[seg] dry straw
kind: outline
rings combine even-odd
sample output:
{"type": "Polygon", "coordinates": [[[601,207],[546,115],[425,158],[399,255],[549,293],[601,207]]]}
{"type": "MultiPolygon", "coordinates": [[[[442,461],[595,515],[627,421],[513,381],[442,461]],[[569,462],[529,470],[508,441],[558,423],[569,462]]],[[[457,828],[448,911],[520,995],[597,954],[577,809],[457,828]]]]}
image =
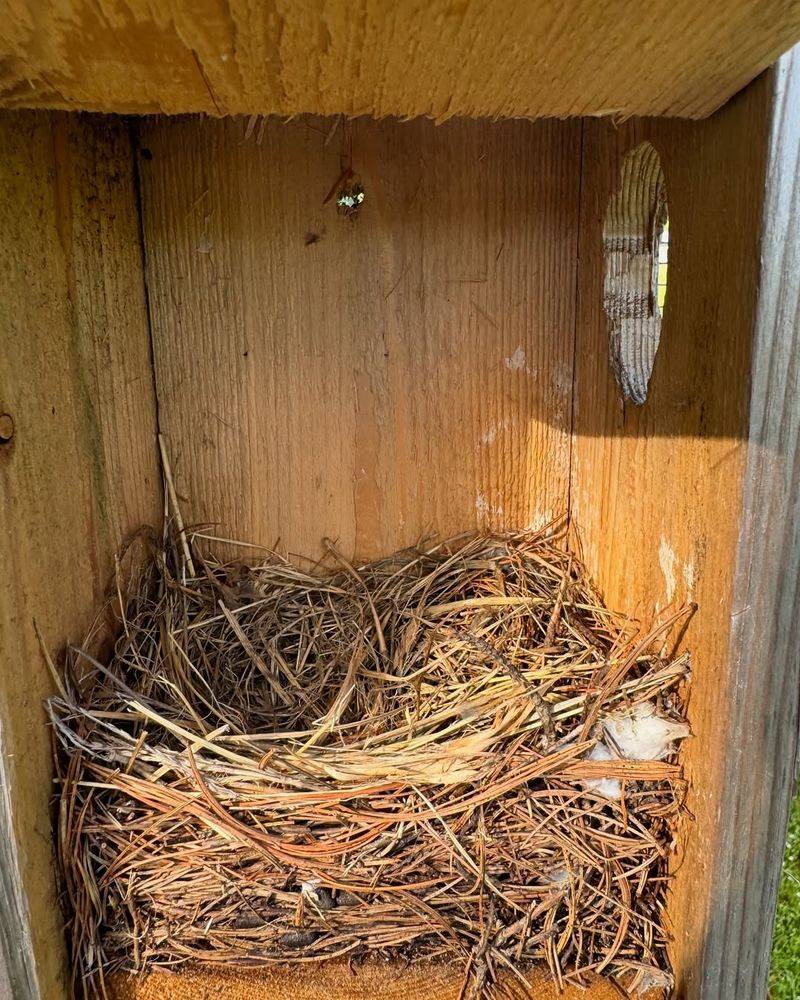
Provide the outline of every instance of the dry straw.
{"type": "Polygon", "coordinates": [[[674,757],[665,760],[591,759],[609,712],[647,701],[665,718],[679,721],[687,658],[658,655],[675,618],[646,635],[604,607],[580,564],[551,533],[464,537],[416,547],[370,565],[352,566],[329,545],[325,563],[304,571],[273,554],[255,567],[220,563],[210,556],[207,537],[169,528],[162,539],[140,536],[148,550],[143,569],[118,598],[119,636],[105,655],[70,649],[62,692],[48,703],[56,738],[60,791],[58,841],[77,995],[105,996],[110,973],[197,962],[243,966],[372,955],[460,962],[464,971],[463,997],[499,993],[504,976],[524,980],[528,963],[544,960],[559,983],[605,970],[634,989],[666,964],[663,914],[670,843],[684,788],[674,757]],[[621,797],[600,795],[596,779],[618,779],[621,797]]]}

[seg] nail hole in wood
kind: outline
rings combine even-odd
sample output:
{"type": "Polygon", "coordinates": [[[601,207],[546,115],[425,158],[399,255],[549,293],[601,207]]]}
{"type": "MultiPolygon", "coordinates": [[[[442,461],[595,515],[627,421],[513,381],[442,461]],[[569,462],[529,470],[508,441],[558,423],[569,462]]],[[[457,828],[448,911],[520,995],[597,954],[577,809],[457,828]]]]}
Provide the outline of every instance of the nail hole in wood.
{"type": "Polygon", "coordinates": [[[659,156],[652,144],[645,141],[627,153],[623,160],[618,188],[610,200],[603,230],[603,242],[605,269],[604,288],[604,307],[610,323],[610,351],[612,367],[624,398],[638,404],[645,403],[661,334],[662,316],[666,299],[669,228],[665,179],[659,156]]]}
{"type": "Polygon", "coordinates": [[[11,444],[14,434],[14,421],[11,415],[7,413],[0,413],[0,448],[11,444]]]}

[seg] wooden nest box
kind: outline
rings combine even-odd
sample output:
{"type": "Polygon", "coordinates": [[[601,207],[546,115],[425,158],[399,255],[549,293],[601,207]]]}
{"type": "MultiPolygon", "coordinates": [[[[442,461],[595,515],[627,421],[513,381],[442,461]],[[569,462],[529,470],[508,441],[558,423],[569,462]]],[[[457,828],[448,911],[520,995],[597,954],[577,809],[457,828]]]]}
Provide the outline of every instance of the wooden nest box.
{"type": "MultiPolygon", "coordinates": [[[[699,606],[683,641],[693,652],[692,727],[684,756],[693,818],[680,837],[670,912],[677,997],[693,1000],[752,1000],[764,996],[774,906],[798,743],[798,435],[800,431],[798,166],[800,62],[785,51],[800,38],[800,5],[782,0],[732,0],[728,4],[473,0],[226,3],[9,0],[0,31],[0,260],[0,478],[4,529],[0,534],[0,733],[3,771],[0,816],[0,993],[22,1000],[62,1000],[68,983],[53,873],[51,749],[41,704],[52,687],[33,621],[49,654],[83,637],[99,608],[121,539],[143,522],[159,523],[163,494],[156,440],[167,440],[187,521],[213,523],[220,533],[313,555],[324,535],[360,558],[387,553],[431,530],[540,525],[565,511],[580,530],[587,565],[610,606],[644,617],[690,599],[699,606]]],[[[317,988],[289,974],[250,996],[457,997],[459,985],[431,970],[427,981],[370,968],[317,988]]],[[[186,979],[184,996],[206,996],[186,979]]]]}

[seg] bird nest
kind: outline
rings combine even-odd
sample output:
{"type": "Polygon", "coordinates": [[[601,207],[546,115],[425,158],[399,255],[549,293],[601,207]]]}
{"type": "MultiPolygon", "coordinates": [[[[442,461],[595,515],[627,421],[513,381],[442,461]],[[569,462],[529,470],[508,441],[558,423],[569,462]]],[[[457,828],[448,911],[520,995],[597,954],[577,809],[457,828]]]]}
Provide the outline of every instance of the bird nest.
{"type": "Polygon", "coordinates": [[[71,648],[58,695],[50,700],[60,787],[58,843],[77,994],[103,997],[110,974],[195,962],[247,966],[372,955],[461,962],[465,996],[490,995],[508,975],[524,980],[529,963],[543,960],[560,983],[604,970],[632,990],[663,981],[667,965],[663,914],[672,831],[686,789],[675,759],[676,741],[687,734],[680,695],[689,659],[664,653],[676,616],[647,632],[605,608],[581,564],[552,533],[468,536],[416,547],[367,565],[351,565],[329,545],[325,562],[306,571],[271,553],[256,566],[217,561],[202,538],[167,528],[162,540],[147,535],[144,566],[115,601],[119,638],[104,654],[71,648]]]}

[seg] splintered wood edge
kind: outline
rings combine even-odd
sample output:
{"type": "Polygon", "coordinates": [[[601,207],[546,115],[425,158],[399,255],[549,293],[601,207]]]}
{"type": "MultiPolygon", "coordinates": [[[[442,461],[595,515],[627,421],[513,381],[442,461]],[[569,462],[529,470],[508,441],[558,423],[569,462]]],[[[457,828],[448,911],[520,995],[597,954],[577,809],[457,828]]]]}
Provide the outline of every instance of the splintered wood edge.
{"type": "Polygon", "coordinates": [[[30,916],[27,905],[27,897],[22,885],[13,821],[13,811],[6,756],[7,751],[2,723],[0,719],[0,996],[21,1000],[38,1000],[40,993],[30,932],[30,916]]]}
{"type": "Polygon", "coordinates": [[[730,716],[719,723],[727,729],[725,775],[715,863],[710,872],[713,907],[700,953],[699,983],[691,995],[708,1000],[749,1000],[766,996],[773,925],[790,806],[798,765],[798,693],[800,689],[800,619],[797,614],[800,574],[800,518],[798,514],[798,478],[800,474],[800,228],[796,222],[800,198],[800,55],[795,51],[780,61],[776,75],[761,244],[761,279],[754,334],[749,439],[731,618],[729,682],[730,716]]]}

